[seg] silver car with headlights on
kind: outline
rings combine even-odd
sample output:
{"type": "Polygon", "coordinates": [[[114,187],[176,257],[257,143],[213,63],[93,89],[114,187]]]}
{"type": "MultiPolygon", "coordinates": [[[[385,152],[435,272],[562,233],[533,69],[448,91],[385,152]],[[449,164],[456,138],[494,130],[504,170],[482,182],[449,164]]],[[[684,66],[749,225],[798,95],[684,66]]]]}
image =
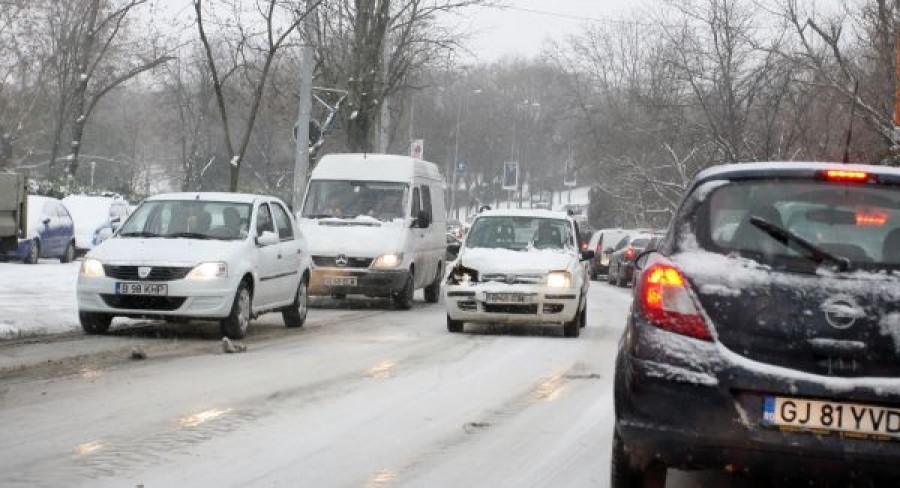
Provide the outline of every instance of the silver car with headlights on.
{"type": "Polygon", "coordinates": [[[447,310],[447,327],[450,332],[462,332],[464,323],[549,324],[562,324],[565,337],[577,337],[586,323],[586,298],[590,282],[585,261],[593,258],[593,250],[579,251],[577,224],[566,213],[537,210],[494,210],[484,212],[477,216],[461,248],[455,265],[448,276],[444,293],[447,310]]]}

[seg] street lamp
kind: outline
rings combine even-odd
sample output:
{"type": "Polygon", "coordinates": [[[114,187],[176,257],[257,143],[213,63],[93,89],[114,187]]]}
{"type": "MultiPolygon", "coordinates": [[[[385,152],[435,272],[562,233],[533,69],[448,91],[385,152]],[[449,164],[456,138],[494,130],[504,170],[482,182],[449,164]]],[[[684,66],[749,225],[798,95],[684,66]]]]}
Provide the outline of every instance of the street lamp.
{"type": "Polygon", "coordinates": [[[455,219],[459,219],[459,213],[456,205],[455,196],[457,188],[457,176],[459,161],[459,153],[460,133],[462,109],[464,104],[468,97],[463,95],[474,94],[479,94],[483,91],[480,89],[474,89],[472,90],[461,90],[459,93],[458,107],[456,121],[454,158],[451,176],[450,209],[454,212],[455,219]]]}
{"type": "MultiPolygon", "coordinates": [[[[536,120],[540,115],[541,104],[536,101],[526,99],[515,104],[515,113],[517,114],[523,110],[534,110],[536,120]]],[[[518,161],[517,155],[516,138],[517,121],[518,117],[514,116],[513,119],[512,130],[511,153],[511,161],[518,161]]],[[[520,162],[520,175],[519,182],[520,200],[518,206],[521,209],[521,191],[523,180],[521,177],[521,160],[520,162]]],[[[506,206],[509,208],[511,204],[512,196],[511,194],[506,206]]]]}

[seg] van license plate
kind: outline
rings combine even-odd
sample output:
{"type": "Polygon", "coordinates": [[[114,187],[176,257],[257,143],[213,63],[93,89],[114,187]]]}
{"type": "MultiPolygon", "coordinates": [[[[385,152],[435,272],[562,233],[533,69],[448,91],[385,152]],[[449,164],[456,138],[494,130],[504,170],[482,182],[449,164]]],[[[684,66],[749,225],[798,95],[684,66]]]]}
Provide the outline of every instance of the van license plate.
{"type": "Polygon", "coordinates": [[[155,296],[167,296],[167,284],[128,282],[116,282],[116,295],[132,295],[155,296]]]}
{"type": "Polygon", "coordinates": [[[900,408],[889,408],[871,405],[769,396],[765,398],[763,410],[763,425],[793,428],[804,430],[841,432],[859,436],[890,437],[900,440],[900,408]]]}
{"type": "Polygon", "coordinates": [[[357,286],[357,277],[326,277],[325,280],[325,284],[328,286],[357,286]]]}

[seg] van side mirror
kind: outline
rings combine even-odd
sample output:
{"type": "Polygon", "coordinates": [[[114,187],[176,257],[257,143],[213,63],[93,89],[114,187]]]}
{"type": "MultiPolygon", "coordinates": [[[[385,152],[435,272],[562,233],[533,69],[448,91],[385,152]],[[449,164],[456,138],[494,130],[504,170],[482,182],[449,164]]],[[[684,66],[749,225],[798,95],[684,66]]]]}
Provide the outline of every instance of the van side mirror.
{"type": "Polygon", "coordinates": [[[256,238],[256,244],[261,247],[270,246],[278,243],[279,239],[277,235],[273,232],[269,231],[264,231],[261,235],[256,238]]]}

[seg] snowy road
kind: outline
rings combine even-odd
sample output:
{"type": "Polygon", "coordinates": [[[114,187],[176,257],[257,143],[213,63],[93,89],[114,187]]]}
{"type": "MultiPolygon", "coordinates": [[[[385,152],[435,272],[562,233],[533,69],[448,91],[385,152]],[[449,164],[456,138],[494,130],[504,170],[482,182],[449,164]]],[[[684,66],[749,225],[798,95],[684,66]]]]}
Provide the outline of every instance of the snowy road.
{"type": "MultiPolygon", "coordinates": [[[[190,326],[186,332],[161,323],[133,324],[109,337],[89,338],[73,335],[0,343],[0,453],[0,486],[339,486],[362,487],[417,486],[439,487],[474,486],[608,487],[609,448],[612,423],[611,379],[616,346],[630,301],[629,291],[593,283],[587,327],[579,339],[564,339],[558,329],[467,326],[465,335],[446,333],[443,305],[426,305],[419,299],[411,312],[381,310],[367,305],[346,310],[336,301],[321,302],[302,330],[285,330],[278,315],[268,315],[257,322],[246,354],[222,355],[215,325],[190,326]],[[146,361],[130,361],[128,352],[138,344],[149,354],[146,361]]],[[[694,485],[673,479],[668,486],[694,485]]]]}

